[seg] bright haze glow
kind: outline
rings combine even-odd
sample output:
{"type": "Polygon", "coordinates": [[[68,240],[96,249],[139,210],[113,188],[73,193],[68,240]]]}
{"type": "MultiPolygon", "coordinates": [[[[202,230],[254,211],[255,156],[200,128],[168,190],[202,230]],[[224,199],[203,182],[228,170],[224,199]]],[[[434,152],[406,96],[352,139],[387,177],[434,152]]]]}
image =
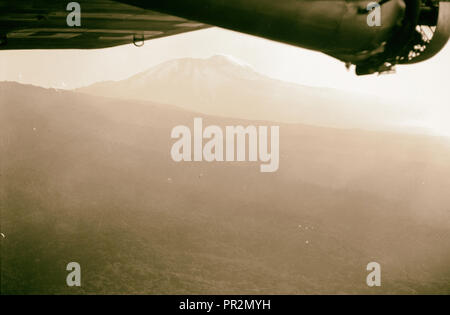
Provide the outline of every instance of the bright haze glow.
{"type": "Polygon", "coordinates": [[[405,110],[421,110],[424,119],[403,123],[426,128],[438,134],[450,136],[450,118],[448,69],[450,69],[450,46],[448,45],[436,57],[419,64],[407,66],[397,66],[397,74],[389,75],[357,77],[352,70],[347,72],[343,63],[323,54],[243,34],[217,28],[212,28],[149,41],[141,48],[130,45],[94,50],[41,50],[19,51],[0,51],[0,81],[14,81],[46,87],[69,89],[85,86],[100,81],[124,79],[167,60],[186,57],[205,58],[218,54],[227,55],[269,77],[304,85],[327,87],[364,94],[368,97],[381,97],[392,101],[392,106],[400,106],[405,110]]]}

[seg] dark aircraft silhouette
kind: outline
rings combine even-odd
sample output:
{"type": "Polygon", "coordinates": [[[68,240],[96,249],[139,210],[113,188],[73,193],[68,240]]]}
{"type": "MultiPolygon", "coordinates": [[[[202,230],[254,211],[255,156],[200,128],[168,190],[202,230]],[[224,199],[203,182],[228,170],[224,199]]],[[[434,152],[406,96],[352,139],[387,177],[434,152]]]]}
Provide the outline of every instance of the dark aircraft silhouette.
{"type": "Polygon", "coordinates": [[[150,39],[216,26],[249,34],[321,52],[343,61],[348,66],[355,65],[357,75],[391,72],[396,64],[412,64],[428,59],[438,53],[447,43],[450,33],[450,2],[434,0],[239,0],[82,0],[76,1],[81,7],[81,25],[69,25],[67,21],[72,9],[67,5],[72,1],[52,0],[20,0],[8,1],[0,0],[0,49],[80,49],[101,48],[133,43],[140,45],[150,39]],[[378,17],[380,23],[371,23],[378,17]]]}

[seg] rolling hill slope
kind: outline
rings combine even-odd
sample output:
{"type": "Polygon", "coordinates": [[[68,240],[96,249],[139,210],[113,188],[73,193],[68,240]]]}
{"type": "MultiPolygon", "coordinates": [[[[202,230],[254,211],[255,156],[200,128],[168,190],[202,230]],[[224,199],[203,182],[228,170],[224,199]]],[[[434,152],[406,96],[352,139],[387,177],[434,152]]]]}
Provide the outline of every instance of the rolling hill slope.
{"type": "MultiPolygon", "coordinates": [[[[262,174],[255,163],[175,163],[170,158],[170,129],[179,124],[192,125],[193,118],[199,115],[179,108],[140,101],[126,101],[9,83],[0,83],[1,230],[6,236],[1,242],[1,293],[117,293],[182,294],[233,293],[237,294],[334,293],[450,293],[450,221],[448,188],[450,184],[450,145],[448,140],[430,137],[282,124],[280,128],[280,169],[276,173],[262,174]],[[65,265],[71,261],[80,262],[82,270],[82,288],[70,288],[65,285],[65,265]],[[382,264],[382,288],[368,288],[365,283],[367,265],[371,260],[382,264]]],[[[259,124],[250,121],[202,115],[205,123],[218,125],[259,124]]]]}

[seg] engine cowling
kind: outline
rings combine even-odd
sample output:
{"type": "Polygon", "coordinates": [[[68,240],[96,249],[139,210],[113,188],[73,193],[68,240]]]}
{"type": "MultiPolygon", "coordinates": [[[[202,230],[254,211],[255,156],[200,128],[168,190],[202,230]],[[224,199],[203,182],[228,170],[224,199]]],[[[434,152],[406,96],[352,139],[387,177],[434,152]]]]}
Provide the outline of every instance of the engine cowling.
{"type": "Polygon", "coordinates": [[[274,40],[322,52],[343,61],[348,65],[356,65],[357,75],[390,72],[396,64],[406,64],[422,61],[436,54],[447,42],[449,35],[449,2],[433,0],[355,0],[351,1],[341,0],[229,0],[225,1],[205,0],[124,0],[124,2],[144,8],[162,12],[274,40]],[[368,23],[369,7],[375,3],[379,7],[382,24],[373,26],[368,23]]]}

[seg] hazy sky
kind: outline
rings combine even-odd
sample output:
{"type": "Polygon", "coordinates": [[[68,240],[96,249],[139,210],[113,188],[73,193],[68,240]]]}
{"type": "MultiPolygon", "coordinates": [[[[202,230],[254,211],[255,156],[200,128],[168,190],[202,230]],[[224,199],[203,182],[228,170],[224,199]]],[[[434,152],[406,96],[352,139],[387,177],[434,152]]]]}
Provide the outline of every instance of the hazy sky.
{"type": "Polygon", "coordinates": [[[66,50],[0,51],[0,81],[7,80],[33,84],[45,87],[66,88],[70,89],[105,80],[120,80],[147,69],[166,60],[185,57],[195,57],[204,58],[217,54],[224,54],[232,56],[250,65],[257,71],[274,78],[306,85],[330,87],[375,95],[392,99],[395,106],[419,108],[424,112],[424,119],[420,123],[450,136],[450,81],[448,72],[450,68],[450,44],[439,55],[428,61],[415,65],[397,67],[397,74],[390,75],[358,77],[351,71],[346,70],[343,63],[323,54],[255,37],[217,28],[213,28],[145,42],[144,46],[139,48],[132,45],[96,50],[66,50]]]}

